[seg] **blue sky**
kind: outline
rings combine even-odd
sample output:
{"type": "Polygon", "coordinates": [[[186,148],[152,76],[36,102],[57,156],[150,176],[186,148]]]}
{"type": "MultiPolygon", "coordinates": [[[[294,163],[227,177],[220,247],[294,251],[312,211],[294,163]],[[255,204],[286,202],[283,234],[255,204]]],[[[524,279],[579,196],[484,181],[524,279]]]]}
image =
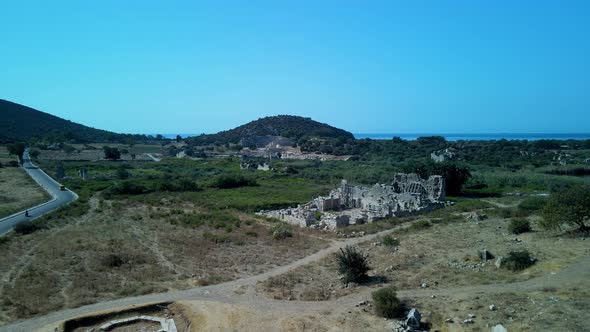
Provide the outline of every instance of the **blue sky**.
{"type": "Polygon", "coordinates": [[[266,115],[287,114],[302,115],[355,132],[396,133],[590,132],[590,1],[471,1],[345,1],[151,1],[147,0],[49,1],[3,1],[0,12],[0,98],[11,100],[87,125],[119,132],[148,133],[202,133],[227,129],[266,115]]]}

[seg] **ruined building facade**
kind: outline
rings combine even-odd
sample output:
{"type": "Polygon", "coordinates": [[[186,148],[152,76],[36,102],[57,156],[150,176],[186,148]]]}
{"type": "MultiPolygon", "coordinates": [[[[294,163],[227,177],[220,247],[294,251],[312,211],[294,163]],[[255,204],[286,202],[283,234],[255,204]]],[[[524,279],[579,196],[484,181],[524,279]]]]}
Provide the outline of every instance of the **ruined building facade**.
{"type": "Polygon", "coordinates": [[[445,185],[444,178],[440,176],[432,176],[425,180],[421,179],[417,174],[407,174],[397,173],[391,184],[376,184],[371,187],[356,186],[350,185],[344,179],[339,187],[331,191],[328,196],[320,196],[308,203],[294,208],[260,212],[261,215],[277,218],[286,222],[303,227],[311,227],[329,229],[333,229],[359,223],[364,223],[391,217],[407,215],[444,206],[445,196],[445,185]]]}

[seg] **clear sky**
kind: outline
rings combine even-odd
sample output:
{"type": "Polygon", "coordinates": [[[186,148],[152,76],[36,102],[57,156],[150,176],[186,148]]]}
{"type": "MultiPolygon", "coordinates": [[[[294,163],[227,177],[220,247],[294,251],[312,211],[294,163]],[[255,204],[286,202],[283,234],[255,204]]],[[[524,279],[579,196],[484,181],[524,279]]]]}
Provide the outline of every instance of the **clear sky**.
{"type": "Polygon", "coordinates": [[[286,114],[303,115],[354,132],[397,133],[590,132],[590,1],[497,0],[421,1],[271,0],[267,1],[77,0],[3,1],[0,7],[0,96],[82,124],[120,132],[147,133],[206,133],[227,129],[267,115],[286,114]]]}

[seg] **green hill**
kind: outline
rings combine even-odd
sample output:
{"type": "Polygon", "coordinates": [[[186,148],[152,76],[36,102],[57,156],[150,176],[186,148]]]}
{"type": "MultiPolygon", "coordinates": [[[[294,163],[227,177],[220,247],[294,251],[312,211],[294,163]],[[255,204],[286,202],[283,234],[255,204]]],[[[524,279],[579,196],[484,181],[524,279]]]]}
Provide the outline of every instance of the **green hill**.
{"type": "Polygon", "coordinates": [[[196,145],[219,144],[238,144],[244,139],[256,136],[279,136],[291,139],[301,146],[308,146],[312,141],[317,142],[330,142],[337,145],[354,139],[353,134],[344,130],[336,128],[326,124],[315,121],[309,118],[287,115],[278,115],[259,119],[230,130],[220,132],[216,134],[198,136],[190,139],[191,144],[196,145]]]}
{"type": "Polygon", "coordinates": [[[139,135],[119,134],[89,127],[45,113],[23,105],[0,99],[0,142],[26,141],[35,140],[45,140],[55,142],[63,141],[84,143],[87,142],[125,142],[135,139],[145,139],[145,136],[139,135]]]}

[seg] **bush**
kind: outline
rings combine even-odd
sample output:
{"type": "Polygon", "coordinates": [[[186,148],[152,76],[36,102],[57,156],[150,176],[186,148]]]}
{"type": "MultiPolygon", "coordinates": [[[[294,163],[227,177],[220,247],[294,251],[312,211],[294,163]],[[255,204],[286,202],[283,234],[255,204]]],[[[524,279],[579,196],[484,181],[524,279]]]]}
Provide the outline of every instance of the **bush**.
{"type": "Polygon", "coordinates": [[[212,182],[211,186],[217,188],[224,189],[228,189],[241,187],[246,186],[257,186],[257,182],[253,179],[251,179],[239,174],[227,174],[221,175],[216,177],[212,182]]]}
{"type": "Polygon", "coordinates": [[[528,251],[524,250],[525,251],[510,252],[507,257],[503,262],[502,266],[508,269],[513,271],[517,271],[522,270],[534,264],[535,260],[531,257],[528,251]]]}
{"type": "Polygon", "coordinates": [[[118,183],[112,187],[108,190],[108,194],[125,195],[138,195],[143,194],[148,192],[147,188],[141,184],[131,181],[125,181],[118,183]]]}
{"type": "Polygon", "coordinates": [[[392,286],[382,288],[376,291],[372,292],[372,297],[374,304],[375,308],[375,312],[378,316],[388,318],[395,318],[400,317],[403,313],[404,308],[402,303],[397,297],[395,288],[392,286]]]}
{"type": "Polygon", "coordinates": [[[546,204],[547,200],[546,198],[540,197],[531,197],[524,200],[518,205],[518,209],[522,214],[529,215],[537,212],[542,210],[546,204]]]}
{"type": "Polygon", "coordinates": [[[392,247],[398,246],[399,244],[399,240],[395,238],[394,238],[390,235],[385,235],[381,240],[381,244],[385,246],[392,247]]]}
{"type": "Polygon", "coordinates": [[[590,185],[586,184],[571,187],[562,191],[553,193],[546,204],[543,209],[543,218],[540,223],[543,228],[550,229],[560,228],[563,225],[573,225],[578,227],[582,234],[586,233],[590,233],[590,227],[586,226],[585,222],[590,214],[590,185]]]}
{"type": "Polygon", "coordinates": [[[204,232],[202,236],[206,239],[212,242],[217,243],[227,243],[231,242],[231,238],[227,235],[219,234],[214,234],[210,232],[204,232]]]}
{"type": "Polygon", "coordinates": [[[370,268],[368,264],[368,256],[361,252],[357,247],[347,246],[345,248],[340,250],[337,254],[338,271],[343,277],[343,283],[355,282],[359,283],[367,279],[367,273],[370,268]]]}
{"type": "Polygon", "coordinates": [[[411,224],[409,227],[410,230],[423,230],[428,228],[432,226],[432,224],[427,220],[421,220],[411,224]]]}
{"type": "Polygon", "coordinates": [[[28,222],[24,222],[17,224],[14,228],[14,230],[17,234],[24,235],[30,234],[35,232],[39,230],[45,229],[47,228],[45,224],[40,221],[32,221],[28,222]]]}
{"type": "Polygon", "coordinates": [[[529,221],[523,218],[516,218],[518,219],[513,219],[508,226],[508,230],[512,233],[515,234],[519,234],[529,232],[531,231],[531,229],[529,221]]]}
{"type": "Polygon", "coordinates": [[[275,240],[280,240],[288,238],[293,236],[290,228],[286,225],[280,224],[281,225],[276,225],[273,227],[271,229],[272,238],[275,240]]]}
{"type": "Polygon", "coordinates": [[[178,192],[196,192],[201,190],[198,184],[192,181],[186,179],[182,179],[177,181],[171,181],[164,182],[159,184],[158,189],[159,191],[178,192]]]}
{"type": "Polygon", "coordinates": [[[107,256],[103,257],[101,262],[103,266],[110,268],[120,267],[121,266],[127,263],[127,261],[122,257],[116,254],[108,254],[107,256]]]}

